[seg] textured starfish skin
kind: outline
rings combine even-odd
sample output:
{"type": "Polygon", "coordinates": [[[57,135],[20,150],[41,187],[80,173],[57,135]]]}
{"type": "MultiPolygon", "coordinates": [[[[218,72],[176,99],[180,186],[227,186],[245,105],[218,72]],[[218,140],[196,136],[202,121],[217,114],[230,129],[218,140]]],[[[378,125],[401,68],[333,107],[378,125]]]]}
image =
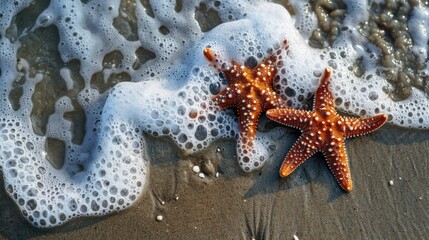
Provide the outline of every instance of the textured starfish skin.
{"type": "MultiPolygon", "coordinates": [[[[283,106],[283,103],[272,87],[273,81],[277,73],[277,69],[275,63],[278,55],[272,54],[265,58],[260,64],[253,68],[249,68],[232,61],[229,67],[225,67],[219,59],[217,54],[209,48],[205,48],[203,52],[205,56],[219,72],[223,72],[229,83],[228,87],[213,98],[213,101],[217,103],[221,110],[229,108],[235,108],[238,118],[240,133],[240,137],[245,145],[252,147],[260,115],[267,110],[278,107],[283,106]]],[[[283,43],[285,50],[288,45],[286,40],[283,43]]]]}
{"type": "Polygon", "coordinates": [[[302,134],[297,141],[292,147],[284,160],[280,169],[280,177],[286,177],[291,173],[302,163],[318,151],[322,152],[326,160],[331,171],[342,188],[347,192],[352,191],[352,182],[345,146],[345,139],[351,137],[363,135],[374,131],[383,125],[388,117],[384,114],[377,115],[369,118],[361,118],[343,117],[338,115],[334,107],[334,100],[332,94],[329,89],[330,79],[332,70],[327,68],[322,77],[316,93],[313,107],[313,111],[306,111],[290,109],[276,109],[268,110],[266,114],[268,118],[288,126],[297,128],[301,130],[302,134]]]}

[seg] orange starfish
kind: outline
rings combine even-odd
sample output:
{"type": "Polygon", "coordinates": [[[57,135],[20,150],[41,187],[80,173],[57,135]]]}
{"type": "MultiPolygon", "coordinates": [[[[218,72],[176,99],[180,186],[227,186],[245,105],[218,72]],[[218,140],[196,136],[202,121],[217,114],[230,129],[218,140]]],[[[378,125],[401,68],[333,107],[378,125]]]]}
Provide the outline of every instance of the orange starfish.
{"type": "Polygon", "coordinates": [[[352,183],[345,146],[345,138],[363,135],[376,130],[386,122],[387,118],[385,114],[378,115],[368,118],[358,119],[360,118],[344,117],[338,115],[334,107],[334,103],[332,94],[329,89],[330,78],[332,70],[328,67],[325,71],[315,95],[313,111],[307,111],[288,109],[275,109],[267,111],[267,117],[282,124],[300,129],[302,133],[298,140],[293,146],[283,161],[280,171],[280,177],[286,177],[291,173],[302,163],[318,151],[321,151],[325,157],[329,167],[340,185],[345,191],[350,192],[352,189],[352,183]]]}
{"type": "MultiPolygon", "coordinates": [[[[250,68],[232,61],[231,65],[227,67],[216,57],[219,56],[209,48],[204,48],[204,55],[220,73],[222,71],[229,82],[229,86],[213,98],[213,101],[217,103],[221,110],[232,107],[236,109],[240,131],[240,137],[243,144],[252,148],[260,114],[266,110],[282,106],[282,102],[272,87],[273,80],[277,73],[277,69],[275,63],[277,59],[277,55],[280,54],[281,50],[268,56],[256,67],[250,68]]],[[[286,50],[288,45],[286,40],[283,43],[286,50]]],[[[247,154],[246,149],[244,154],[247,154]]]]}

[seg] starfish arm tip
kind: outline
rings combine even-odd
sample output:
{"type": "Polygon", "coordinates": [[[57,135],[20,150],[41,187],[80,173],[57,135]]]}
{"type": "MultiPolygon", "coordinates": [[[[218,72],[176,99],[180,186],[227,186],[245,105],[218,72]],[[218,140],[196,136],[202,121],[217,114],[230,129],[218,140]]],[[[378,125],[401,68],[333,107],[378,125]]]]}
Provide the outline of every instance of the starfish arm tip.
{"type": "Polygon", "coordinates": [[[388,116],[387,115],[383,113],[384,114],[380,114],[373,117],[376,118],[378,118],[379,122],[379,127],[378,125],[377,129],[384,125],[387,121],[388,120],[388,116]]]}
{"type": "Polygon", "coordinates": [[[347,183],[345,185],[341,185],[342,189],[346,192],[348,193],[352,191],[353,190],[353,186],[351,182],[347,183]]]}
{"type": "Polygon", "coordinates": [[[212,53],[214,52],[209,48],[204,48],[203,53],[207,60],[211,61],[212,63],[215,59],[215,55],[214,57],[212,53]]]}
{"type": "Polygon", "coordinates": [[[286,48],[289,44],[289,42],[286,38],[283,42],[283,44],[286,48]]]}
{"type": "Polygon", "coordinates": [[[385,114],[380,114],[384,119],[383,125],[388,119],[388,116],[385,114]]]}
{"type": "Polygon", "coordinates": [[[266,116],[271,119],[275,117],[274,116],[278,113],[278,110],[276,109],[270,109],[266,111],[266,116]]]}
{"type": "Polygon", "coordinates": [[[384,125],[387,121],[388,120],[388,116],[385,114],[380,114],[373,117],[374,118],[380,120],[378,121],[378,125],[376,122],[376,126],[377,125],[375,130],[379,128],[384,125]]]}
{"type": "Polygon", "coordinates": [[[291,175],[289,174],[292,172],[288,171],[287,167],[282,166],[279,172],[280,177],[283,178],[289,176],[287,175],[291,175]]]}
{"type": "Polygon", "coordinates": [[[332,70],[332,68],[331,67],[327,67],[326,69],[325,67],[325,70],[323,74],[321,83],[324,83],[329,84],[331,80],[332,70]]]}
{"type": "Polygon", "coordinates": [[[381,127],[387,122],[388,118],[386,114],[380,114],[367,118],[347,118],[350,119],[348,123],[349,127],[346,131],[346,138],[353,137],[367,134],[374,131],[375,131],[381,127]]]}

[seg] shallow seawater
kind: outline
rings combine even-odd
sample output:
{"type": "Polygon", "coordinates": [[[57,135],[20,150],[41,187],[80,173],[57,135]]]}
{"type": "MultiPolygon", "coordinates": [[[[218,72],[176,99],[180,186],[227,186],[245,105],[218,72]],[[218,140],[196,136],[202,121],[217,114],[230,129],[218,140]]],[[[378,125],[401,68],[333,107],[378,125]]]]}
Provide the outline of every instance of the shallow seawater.
{"type": "MultiPolygon", "coordinates": [[[[404,140],[405,145],[421,144],[413,149],[420,154],[427,147],[426,132],[415,130],[429,127],[428,3],[417,1],[402,2],[388,1],[280,1],[275,3],[256,0],[252,1],[93,1],[39,1],[1,2],[0,19],[0,86],[3,93],[0,98],[0,162],[3,173],[5,190],[24,217],[35,227],[58,226],[82,216],[101,216],[131,207],[127,214],[142,206],[148,226],[155,223],[156,216],[180,215],[182,220],[196,215],[179,211],[181,202],[187,210],[191,202],[207,197],[207,205],[195,211],[213,211],[228,215],[214,199],[220,196],[230,202],[244,201],[245,217],[237,216],[237,221],[247,223],[246,227],[230,224],[235,236],[277,238],[282,231],[278,229],[281,222],[294,226],[293,220],[276,215],[272,211],[288,211],[274,205],[289,197],[291,206],[302,207],[305,218],[296,220],[311,225],[321,223],[308,220],[328,213],[322,206],[319,215],[310,212],[314,205],[339,203],[345,209],[350,209],[349,201],[362,208],[366,201],[375,202],[377,187],[364,188],[366,181],[388,181],[380,176],[368,176],[377,180],[365,180],[356,168],[351,169],[358,192],[366,197],[362,200],[355,200],[355,194],[343,198],[338,191],[326,197],[324,190],[337,187],[325,165],[303,164],[303,169],[286,180],[278,180],[277,171],[279,163],[297,136],[296,132],[281,127],[264,118],[260,122],[253,152],[248,155],[249,161],[243,162],[234,110],[219,111],[211,98],[228,83],[204,58],[202,49],[209,47],[218,52],[225,64],[233,60],[238,62],[261,61],[271,52],[278,51],[284,39],[289,41],[289,49],[280,53],[279,67],[274,88],[289,107],[307,109],[318,83],[318,77],[328,65],[334,70],[332,90],[338,110],[346,114],[365,117],[381,113],[388,113],[390,125],[408,128],[404,130],[390,129],[381,132],[404,140]],[[305,205],[293,204],[292,199],[299,200],[300,190],[304,191],[305,205]],[[222,188],[231,188],[231,194],[222,192],[222,188]],[[321,173],[322,184],[316,182],[321,173]],[[322,192],[323,197],[312,195],[322,192]]],[[[407,148],[379,133],[348,148],[352,160],[366,149],[385,158],[363,161],[369,163],[394,158],[388,151],[406,155],[407,148]],[[383,152],[377,153],[375,145],[383,152]]],[[[427,205],[428,192],[417,182],[415,187],[416,207],[405,211],[409,214],[427,205]]],[[[427,181],[427,162],[414,162],[405,176],[415,172],[421,181],[427,181]]],[[[70,223],[78,229],[97,224],[97,220],[70,223]]],[[[362,237],[374,237],[377,231],[366,224],[362,237]]],[[[343,236],[351,236],[341,223],[332,223],[334,227],[341,226],[343,236]]],[[[391,202],[404,196],[392,194],[385,199],[391,202]]],[[[200,221],[215,221],[220,217],[215,214],[200,221]]],[[[393,208],[395,214],[404,210],[402,204],[393,208]]],[[[173,229],[188,229],[169,222],[173,229]]],[[[241,207],[233,207],[232,213],[240,213],[241,207]]],[[[340,222],[345,216],[338,214],[335,219],[340,222]]],[[[327,226],[313,226],[322,232],[327,226]]],[[[350,215],[362,218],[369,213],[350,215]]],[[[428,212],[418,216],[427,220],[428,212]]],[[[217,232],[217,227],[211,227],[209,233],[217,232]]],[[[390,189],[376,184],[385,192],[390,189]]],[[[382,168],[383,162],[377,162],[377,168],[382,168]]],[[[425,236],[423,230],[414,236],[425,236]]],[[[421,154],[415,159],[424,160],[421,154]]],[[[316,231],[307,236],[317,236],[316,231]]],[[[406,201],[414,201],[409,195],[406,201]]],[[[402,224],[404,231],[410,228],[402,224]]]]}

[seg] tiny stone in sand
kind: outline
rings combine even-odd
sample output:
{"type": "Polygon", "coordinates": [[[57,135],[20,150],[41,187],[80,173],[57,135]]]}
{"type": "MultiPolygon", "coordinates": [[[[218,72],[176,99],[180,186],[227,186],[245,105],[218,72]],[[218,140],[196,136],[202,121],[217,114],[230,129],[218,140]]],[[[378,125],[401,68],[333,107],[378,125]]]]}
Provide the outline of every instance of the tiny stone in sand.
{"type": "Polygon", "coordinates": [[[194,173],[199,173],[200,171],[200,167],[198,165],[194,165],[192,169],[194,173]]]}

